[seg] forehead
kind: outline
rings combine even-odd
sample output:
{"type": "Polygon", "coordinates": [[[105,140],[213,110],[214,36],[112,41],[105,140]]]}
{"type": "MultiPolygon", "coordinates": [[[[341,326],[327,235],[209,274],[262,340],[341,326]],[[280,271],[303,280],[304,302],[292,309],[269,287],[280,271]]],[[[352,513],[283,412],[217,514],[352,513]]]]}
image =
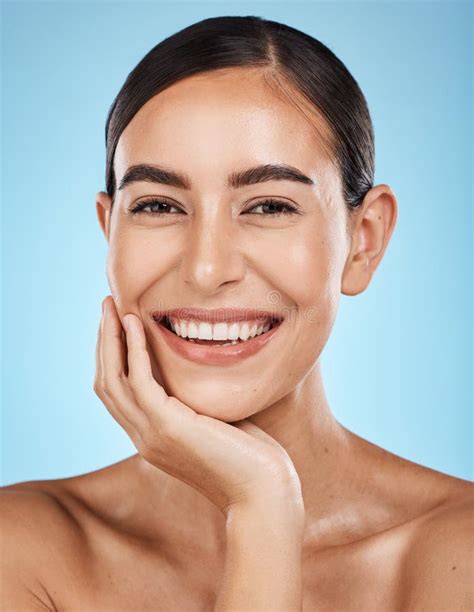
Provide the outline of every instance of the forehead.
{"type": "Polygon", "coordinates": [[[233,68],[194,75],[177,82],[152,98],[137,112],[120,136],[114,158],[117,185],[128,167],[141,163],[160,163],[187,172],[193,181],[208,180],[209,169],[215,181],[224,180],[229,172],[253,163],[284,163],[296,166],[316,179],[320,169],[331,161],[332,155],[329,143],[332,136],[328,126],[316,110],[291,88],[277,89],[265,79],[261,70],[242,68],[233,68]]]}

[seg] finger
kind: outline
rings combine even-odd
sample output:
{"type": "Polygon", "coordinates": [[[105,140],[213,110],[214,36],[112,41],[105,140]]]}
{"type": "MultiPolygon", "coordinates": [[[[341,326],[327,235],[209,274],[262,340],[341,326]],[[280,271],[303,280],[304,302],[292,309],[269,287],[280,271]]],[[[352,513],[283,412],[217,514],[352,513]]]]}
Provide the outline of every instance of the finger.
{"type": "Polygon", "coordinates": [[[111,415],[128,434],[131,438],[134,433],[129,422],[127,421],[117,409],[111,399],[108,397],[103,388],[102,379],[101,352],[103,314],[98,329],[95,353],[96,359],[96,369],[94,383],[94,391],[105,406],[111,415]]]}
{"type": "Polygon", "coordinates": [[[102,317],[98,329],[96,342],[95,353],[95,360],[96,366],[94,382],[94,388],[97,386],[101,378],[101,372],[100,353],[101,333],[102,321],[102,317]]]}
{"type": "Polygon", "coordinates": [[[114,300],[108,296],[104,302],[104,331],[103,346],[104,354],[107,359],[107,366],[110,374],[119,377],[127,374],[127,347],[126,342],[123,336],[123,328],[117,312],[114,300]]]}
{"type": "Polygon", "coordinates": [[[166,404],[170,398],[161,385],[157,382],[153,376],[150,359],[147,348],[145,333],[140,319],[131,313],[124,316],[124,323],[128,352],[128,382],[138,403],[147,414],[151,417],[156,415],[166,404]]]}
{"type": "Polygon", "coordinates": [[[113,418],[127,434],[139,452],[143,446],[142,437],[139,429],[130,423],[130,422],[124,415],[122,411],[118,408],[116,400],[113,400],[103,392],[98,394],[102,402],[110,414],[113,418]]]}
{"type": "Polygon", "coordinates": [[[147,425],[147,419],[136,402],[132,391],[129,386],[125,370],[125,364],[127,352],[127,348],[122,338],[122,327],[112,299],[107,298],[104,302],[104,313],[102,317],[100,351],[101,376],[102,388],[108,399],[107,406],[109,410],[119,423],[124,427],[124,420],[129,423],[128,431],[130,426],[138,430],[147,425]]]}

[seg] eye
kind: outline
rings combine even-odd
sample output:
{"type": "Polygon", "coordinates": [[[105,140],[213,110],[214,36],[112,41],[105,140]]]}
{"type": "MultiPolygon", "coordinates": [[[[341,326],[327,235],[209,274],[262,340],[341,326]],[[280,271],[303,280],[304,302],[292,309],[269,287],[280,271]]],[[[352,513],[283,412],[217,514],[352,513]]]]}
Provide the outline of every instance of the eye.
{"type": "MultiPolygon", "coordinates": [[[[140,201],[134,207],[129,209],[131,214],[149,214],[155,216],[165,216],[171,214],[185,214],[183,211],[163,198],[154,197],[150,199],[140,201]],[[179,213],[171,213],[170,209],[174,208],[179,213]]],[[[269,217],[276,217],[282,215],[300,214],[299,210],[294,206],[273,198],[268,198],[243,213],[269,217]],[[262,207],[262,213],[250,212],[262,207]]]]}
{"type": "Polygon", "coordinates": [[[150,214],[154,216],[161,216],[171,214],[177,214],[175,213],[170,213],[169,210],[171,208],[175,208],[178,212],[179,215],[183,212],[173,204],[169,203],[166,199],[162,198],[154,198],[140,201],[134,207],[129,209],[131,214],[136,214],[140,213],[145,214],[150,214]]]}
{"type": "Polygon", "coordinates": [[[280,201],[273,198],[268,198],[253,207],[243,214],[251,214],[263,216],[274,216],[300,214],[299,210],[296,207],[285,202],[280,201]],[[261,207],[263,211],[262,213],[249,212],[261,207]]]}

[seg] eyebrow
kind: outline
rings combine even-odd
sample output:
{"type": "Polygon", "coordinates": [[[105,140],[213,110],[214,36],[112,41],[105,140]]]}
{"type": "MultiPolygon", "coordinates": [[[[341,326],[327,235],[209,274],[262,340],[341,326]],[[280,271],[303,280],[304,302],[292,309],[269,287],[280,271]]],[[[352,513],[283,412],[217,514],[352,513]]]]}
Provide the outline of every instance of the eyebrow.
{"type": "MultiPolygon", "coordinates": [[[[276,180],[284,180],[297,182],[309,185],[315,185],[314,181],[296,168],[285,164],[262,164],[245,170],[234,172],[229,175],[227,184],[229,188],[235,189],[267,181],[276,180]]],[[[158,165],[150,164],[138,164],[128,168],[123,177],[118,188],[119,191],[131,183],[143,181],[167,185],[187,190],[191,190],[191,181],[187,175],[170,170],[158,165]]]]}

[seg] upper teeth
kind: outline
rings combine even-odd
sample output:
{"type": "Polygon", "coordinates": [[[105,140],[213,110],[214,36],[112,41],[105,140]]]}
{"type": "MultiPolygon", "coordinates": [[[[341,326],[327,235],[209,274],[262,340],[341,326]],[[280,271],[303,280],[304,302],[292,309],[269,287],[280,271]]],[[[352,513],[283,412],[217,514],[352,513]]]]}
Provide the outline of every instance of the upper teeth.
{"type": "Polygon", "coordinates": [[[176,334],[184,338],[195,338],[205,340],[235,340],[239,339],[244,340],[266,332],[270,329],[271,322],[253,321],[234,322],[230,324],[223,322],[213,324],[205,322],[192,321],[188,320],[169,319],[171,327],[176,334]]]}

